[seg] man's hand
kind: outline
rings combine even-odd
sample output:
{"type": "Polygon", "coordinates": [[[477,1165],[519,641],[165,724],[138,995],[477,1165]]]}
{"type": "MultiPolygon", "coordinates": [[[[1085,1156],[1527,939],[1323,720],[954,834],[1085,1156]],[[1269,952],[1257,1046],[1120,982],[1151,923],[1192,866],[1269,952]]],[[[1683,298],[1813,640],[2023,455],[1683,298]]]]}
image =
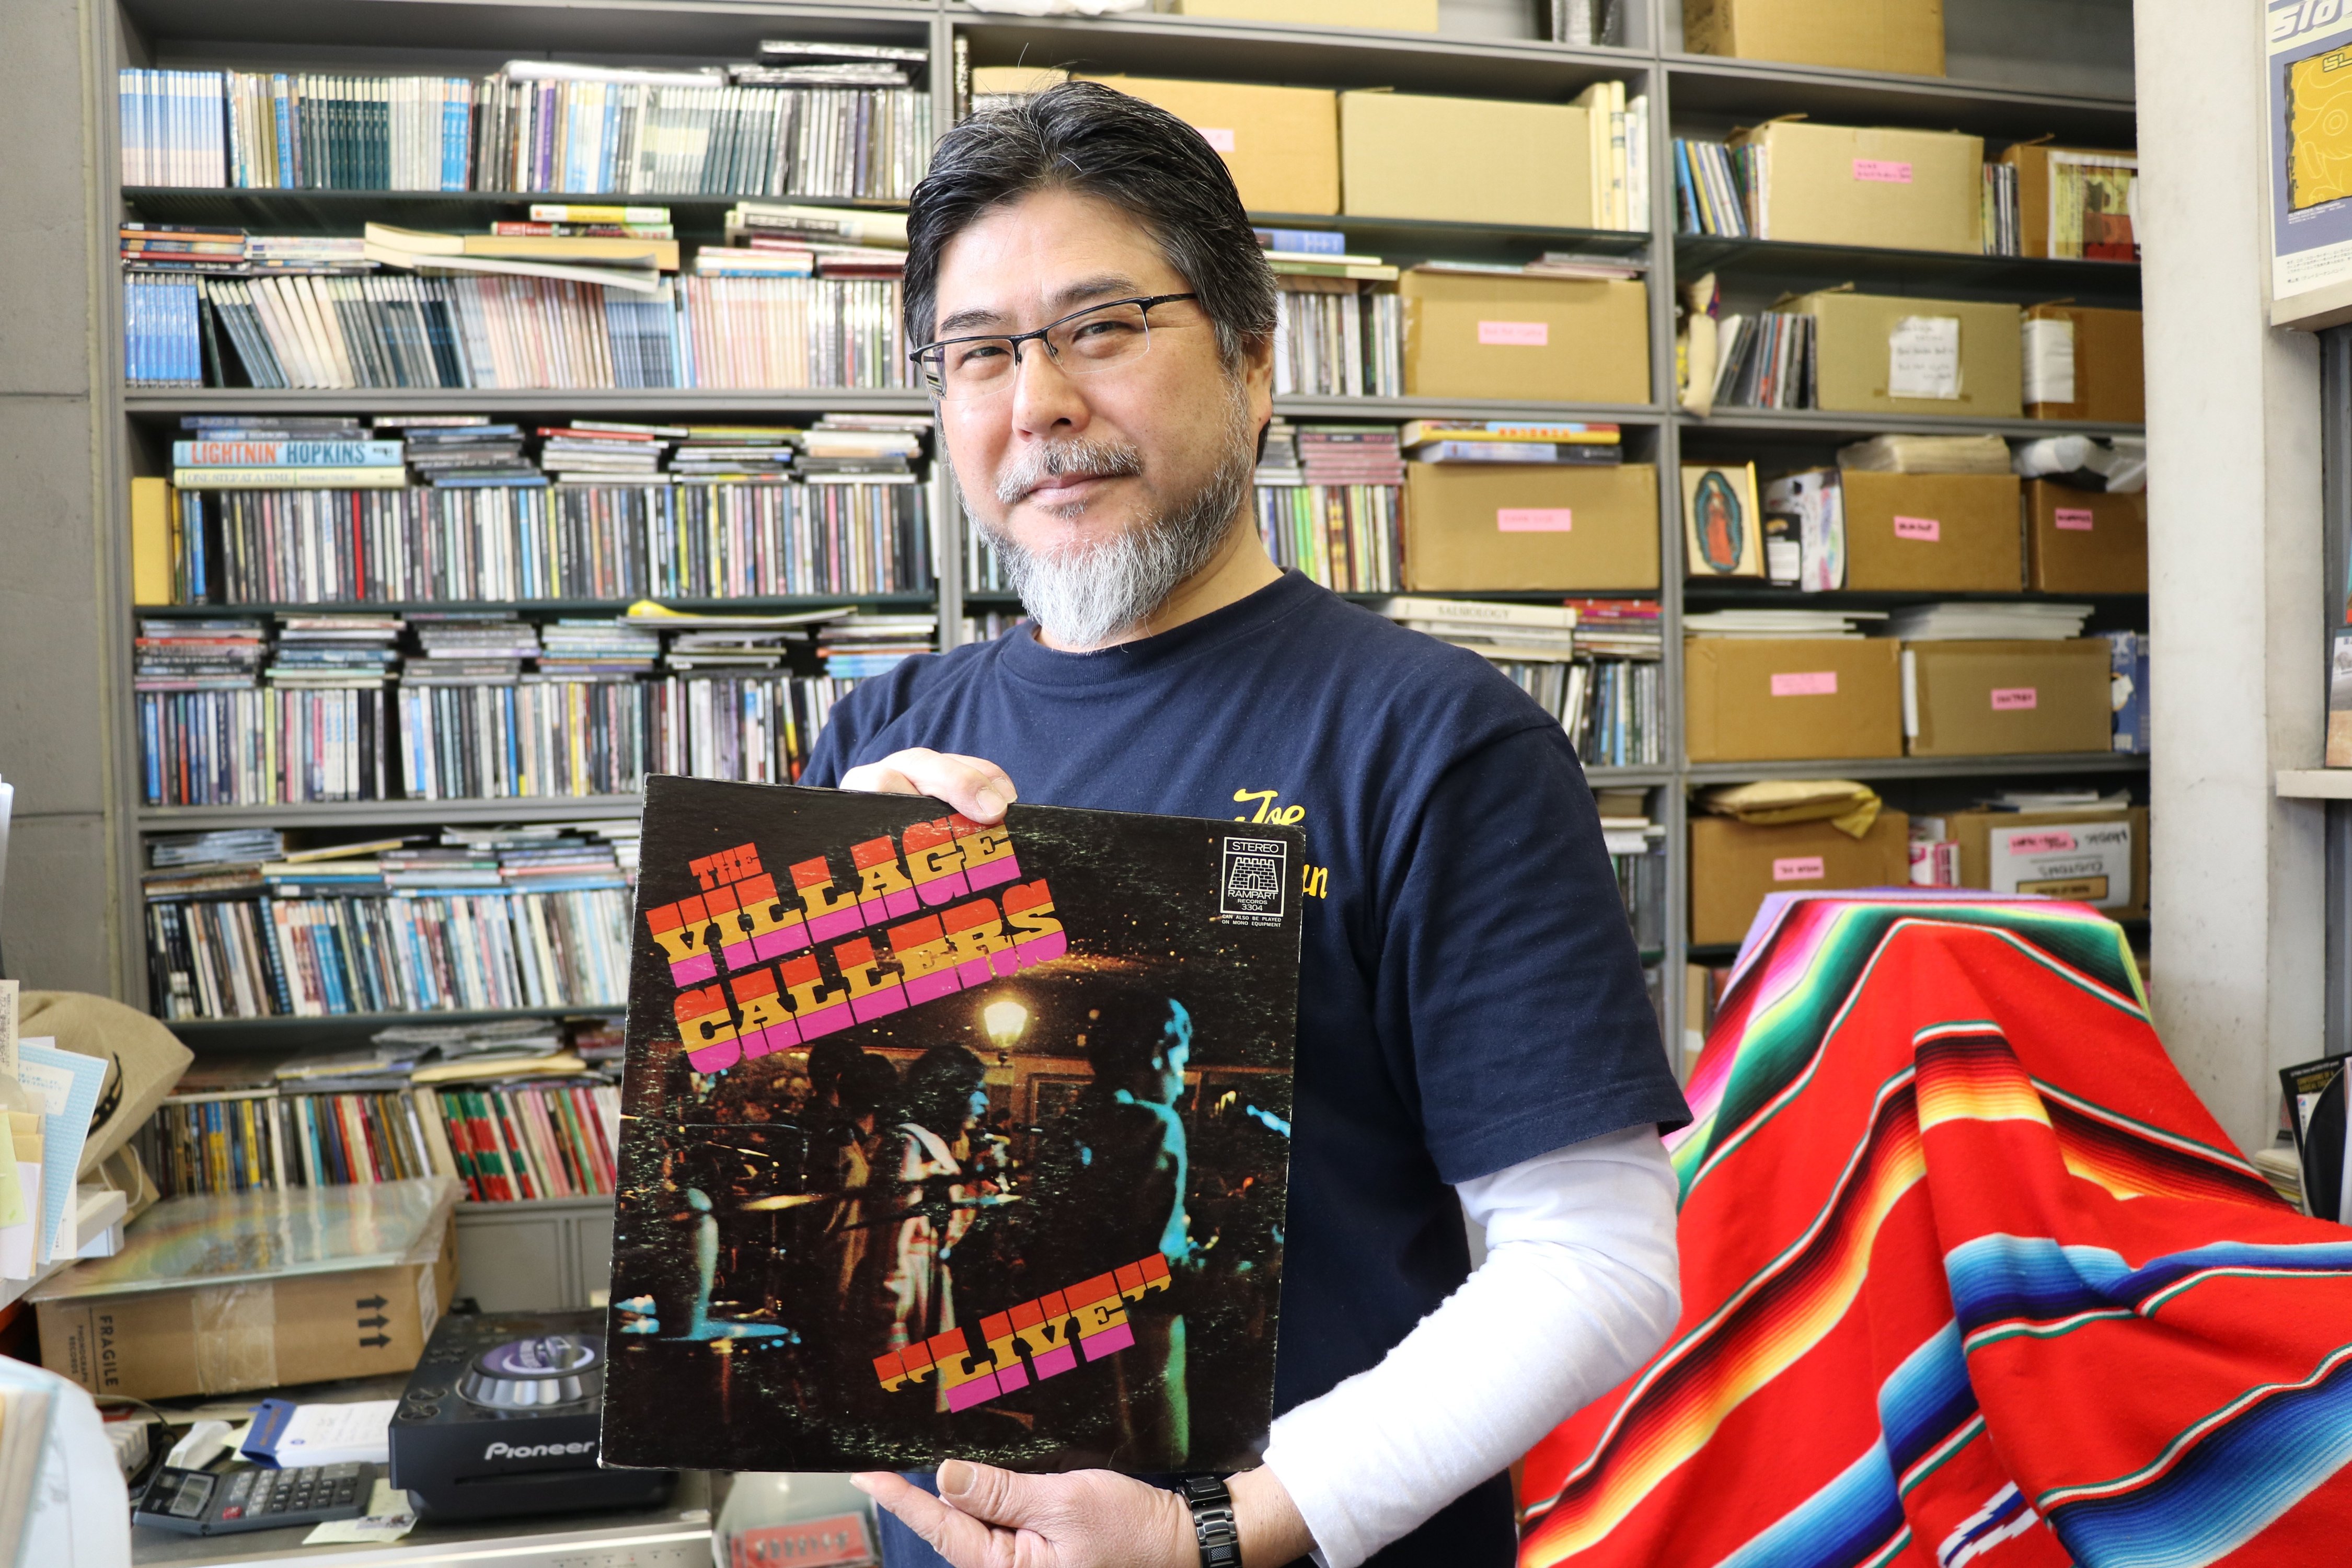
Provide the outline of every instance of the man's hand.
{"type": "MultiPolygon", "coordinates": [[[[888,1471],[856,1475],[852,1482],[888,1510],[957,1568],[1197,1568],[1201,1555],[1189,1509],[1180,1495],[1104,1469],[1033,1477],[952,1459],[940,1467],[938,1499],[888,1471]]],[[[1312,1550],[1312,1539],[1278,1479],[1263,1467],[1230,1479],[1246,1568],[1279,1568],[1312,1550]]]]}
{"type": "Polygon", "coordinates": [[[950,1459],[939,1468],[937,1499],[890,1472],[859,1474],[852,1482],[887,1508],[957,1568],[1195,1568],[1200,1559],[1188,1507],[1180,1496],[1108,1470],[1033,1476],[950,1459]]]}
{"type": "Polygon", "coordinates": [[[895,752],[880,761],[852,768],[842,778],[841,788],[856,791],[919,795],[943,800],[973,822],[990,826],[1002,820],[1006,807],[1017,798],[1017,792],[1003,768],[982,759],[914,748],[895,752]]]}

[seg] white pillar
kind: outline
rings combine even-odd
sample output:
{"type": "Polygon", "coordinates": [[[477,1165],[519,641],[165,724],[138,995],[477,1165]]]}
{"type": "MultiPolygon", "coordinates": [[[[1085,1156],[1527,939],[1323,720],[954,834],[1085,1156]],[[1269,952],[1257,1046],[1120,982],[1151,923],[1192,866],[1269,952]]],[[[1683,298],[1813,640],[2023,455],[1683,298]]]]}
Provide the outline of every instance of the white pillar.
{"type": "Polygon", "coordinates": [[[2324,723],[2319,360],[2313,337],[2268,328],[2263,5],[2251,0],[2136,0],[2150,479],[2153,987],[2157,1025],[2181,1071],[2242,1148],[2269,1145],[2276,1127],[2279,1067],[2320,1055],[2323,1027],[2323,819],[2316,805],[2275,798],[2274,770],[2317,765],[2324,723]]]}

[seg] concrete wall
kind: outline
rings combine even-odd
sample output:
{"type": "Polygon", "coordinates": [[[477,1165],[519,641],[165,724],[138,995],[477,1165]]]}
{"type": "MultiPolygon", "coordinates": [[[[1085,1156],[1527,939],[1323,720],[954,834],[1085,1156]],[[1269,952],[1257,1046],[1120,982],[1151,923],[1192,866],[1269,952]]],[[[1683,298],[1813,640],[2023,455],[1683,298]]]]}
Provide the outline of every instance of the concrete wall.
{"type": "Polygon", "coordinates": [[[2242,1147],[2268,1145],[2276,1128],[2279,1066],[2320,1055],[2323,1028],[2323,819],[2317,807],[2274,797],[2274,770],[2317,765],[2323,729],[2323,619],[2319,375],[2315,340],[2268,328],[2261,6],[2209,0],[2136,0],[2150,458],[2153,972],[2157,1025],[2185,1075],[2242,1147]]]}
{"type": "Polygon", "coordinates": [[[99,453],[110,440],[111,362],[99,355],[98,289],[110,285],[112,200],[99,200],[114,172],[94,167],[105,138],[89,54],[95,37],[77,0],[7,0],[0,18],[0,774],[16,786],[5,903],[0,910],[0,966],[31,985],[118,993],[123,953],[113,930],[116,884],[106,815],[113,721],[103,700],[116,649],[108,635],[111,564],[101,545],[99,453]]]}

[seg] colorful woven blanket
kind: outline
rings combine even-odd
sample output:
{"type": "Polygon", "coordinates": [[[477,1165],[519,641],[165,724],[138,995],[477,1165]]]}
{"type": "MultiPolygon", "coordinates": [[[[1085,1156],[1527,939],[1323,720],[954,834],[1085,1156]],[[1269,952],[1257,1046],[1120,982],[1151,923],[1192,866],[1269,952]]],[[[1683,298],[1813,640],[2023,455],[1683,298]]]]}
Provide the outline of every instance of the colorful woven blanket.
{"type": "Polygon", "coordinates": [[[1688,1093],[1698,1119],[1671,1142],[1681,1175],[1682,1320],[1666,1348],[1630,1382],[1557,1429],[1527,1459],[1522,1568],[1960,1568],[2078,1563],[2089,1568],[2352,1563],[2352,1229],[2304,1217],[2275,1198],[2172,1068],[2147,1020],[2140,981],[2119,928],[2079,904],[1924,893],[1801,897],[1768,907],[1750,933],[1688,1093]]]}

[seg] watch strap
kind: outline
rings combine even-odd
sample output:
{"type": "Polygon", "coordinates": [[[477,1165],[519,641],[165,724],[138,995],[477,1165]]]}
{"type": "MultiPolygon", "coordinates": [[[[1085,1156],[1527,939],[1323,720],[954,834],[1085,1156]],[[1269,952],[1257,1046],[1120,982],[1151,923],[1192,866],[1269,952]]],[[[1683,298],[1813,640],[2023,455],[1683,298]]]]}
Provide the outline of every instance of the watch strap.
{"type": "Polygon", "coordinates": [[[1242,1558],[1237,1525],[1230,1492],[1223,1479],[1212,1475],[1186,1476],[1180,1486],[1192,1515],[1202,1568],[1240,1568],[1242,1558]]]}

